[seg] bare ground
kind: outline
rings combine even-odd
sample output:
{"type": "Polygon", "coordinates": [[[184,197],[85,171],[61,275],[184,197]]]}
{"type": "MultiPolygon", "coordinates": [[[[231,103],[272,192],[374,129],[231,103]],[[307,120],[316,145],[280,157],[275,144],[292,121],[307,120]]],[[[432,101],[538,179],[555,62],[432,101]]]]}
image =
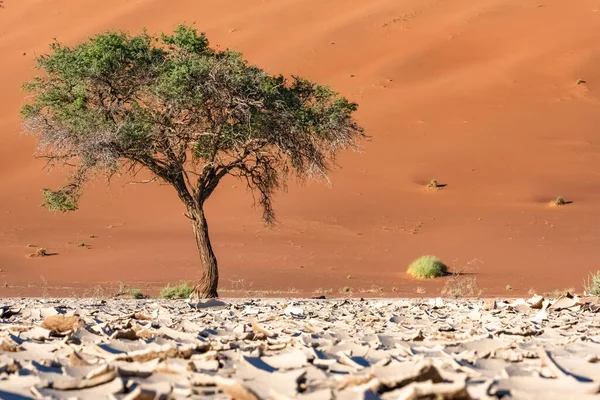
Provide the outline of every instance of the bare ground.
{"type": "Polygon", "coordinates": [[[550,301],[539,296],[526,301],[414,299],[326,300],[265,300],[235,299],[213,300],[196,304],[183,301],[74,299],[3,299],[0,306],[0,399],[41,398],[95,398],[140,399],[146,398],[325,399],[508,399],[587,399],[598,393],[600,384],[600,315],[595,300],[565,297],[550,301]]]}

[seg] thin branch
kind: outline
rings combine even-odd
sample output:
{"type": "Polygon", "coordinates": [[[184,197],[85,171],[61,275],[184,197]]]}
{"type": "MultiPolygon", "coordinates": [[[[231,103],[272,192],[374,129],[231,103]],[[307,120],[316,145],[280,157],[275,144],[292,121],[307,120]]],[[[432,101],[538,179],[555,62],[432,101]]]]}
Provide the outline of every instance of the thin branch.
{"type": "Polygon", "coordinates": [[[155,182],[159,179],[156,177],[150,179],[138,181],[129,181],[125,183],[125,185],[134,184],[146,184],[155,182]]]}

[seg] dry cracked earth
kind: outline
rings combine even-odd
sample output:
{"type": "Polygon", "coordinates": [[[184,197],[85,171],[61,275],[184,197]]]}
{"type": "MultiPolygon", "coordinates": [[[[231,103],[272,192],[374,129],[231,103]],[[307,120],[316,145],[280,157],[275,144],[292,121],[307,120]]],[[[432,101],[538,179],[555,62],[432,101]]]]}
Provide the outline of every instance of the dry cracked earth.
{"type": "Polygon", "coordinates": [[[97,399],[293,399],[577,399],[596,398],[600,388],[600,306],[592,299],[566,296],[554,301],[537,296],[527,300],[521,299],[505,301],[484,300],[400,299],[380,300],[319,299],[303,300],[213,300],[196,304],[184,301],[72,299],[43,300],[35,299],[0,299],[0,398],[97,399]]]}

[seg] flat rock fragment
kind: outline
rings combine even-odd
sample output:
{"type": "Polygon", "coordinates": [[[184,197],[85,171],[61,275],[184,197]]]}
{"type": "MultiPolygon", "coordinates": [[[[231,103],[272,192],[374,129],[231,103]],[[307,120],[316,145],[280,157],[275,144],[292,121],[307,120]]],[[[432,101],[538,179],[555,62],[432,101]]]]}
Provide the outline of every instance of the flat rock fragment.
{"type": "Polygon", "coordinates": [[[250,389],[244,384],[234,380],[220,377],[216,375],[215,379],[215,383],[222,391],[233,399],[240,400],[259,400],[259,397],[250,389]]]}
{"type": "Polygon", "coordinates": [[[83,326],[83,321],[77,316],[52,315],[45,318],[40,327],[50,331],[55,334],[62,334],[76,330],[83,326]]]}
{"type": "Polygon", "coordinates": [[[580,306],[581,304],[578,298],[576,297],[563,296],[558,299],[548,307],[548,308],[552,310],[557,311],[565,309],[569,309],[580,306]]]}
{"type": "Polygon", "coordinates": [[[124,392],[125,389],[123,381],[119,379],[112,379],[107,383],[81,389],[70,389],[68,390],[58,389],[46,386],[39,386],[39,385],[31,387],[30,393],[34,394],[35,398],[65,399],[93,399],[110,398],[109,395],[116,395],[124,392]]]}
{"type": "Polygon", "coordinates": [[[283,352],[279,354],[270,356],[264,356],[260,358],[267,364],[277,369],[284,370],[293,369],[297,369],[306,366],[308,361],[306,355],[302,351],[298,350],[294,350],[289,352],[283,352]]]}

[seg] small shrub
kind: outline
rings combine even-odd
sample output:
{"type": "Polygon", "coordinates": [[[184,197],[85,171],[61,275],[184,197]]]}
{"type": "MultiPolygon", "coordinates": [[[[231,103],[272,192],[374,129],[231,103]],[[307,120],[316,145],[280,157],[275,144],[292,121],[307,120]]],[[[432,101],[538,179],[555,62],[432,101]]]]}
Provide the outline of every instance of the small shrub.
{"type": "Polygon", "coordinates": [[[432,179],[428,184],[427,187],[433,189],[439,189],[441,187],[439,183],[436,179],[432,179]]]}
{"type": "Polygon", "coordinates": [[[575,293],[575,289],[572,287],[568,288],[556,289],[554,289],[548,292],[543,293],[542,296],[545,298],[551,298],[549,299],[559,298],[565,296],[570,296],[575,293]]]}
{"type": "Polygon", "coordinates": [[[161,298],[170,299],[188,299],[193,291],[193,286],[187,282],[183,282],[175,286],[168,285],[161,290],[160,295],[161,298]]]}
{"type": "Polygon", "coordinates": [[[563,206],[568,204],[568,202],[561,196],[559,196],[551,203],[555,206],[563,206]]]}
{"type": "Polygon", "coordinates": [[[342,293],[347,293],[351,292],[351,288],[347,286],[343,287],[340,291],[342,293]]]}
{"type": "Polygon", "coordinates": [[[423,256],[418,259],[412,262],[408,268],[408,274],[416,278],[421,279],[425,279],[439,277],[446,275],[448,272],[447,266],[436,257],[432,256],[423,256]]]}
{"type": "Polygon", "coordinates": [[[383,288],[375,285],[372,285],[371,288],[365,289],[367,288],[360,288],[357,290],[361,293],[383,293],[383,288]]]}
{"type": "Polygon", "coordinates": [[[586,292],[590,295],[596,296],[600,296],[600,271],[597,271],[596,274],[590,274],[587,280],[588,281],[584,283],[584,288],[586,292]]]}
{"type": "Polygon", "coordinates": [[[585,84],[586,82],[586,81],[582,79],[578,79],[576,82],[577,85],[585,84]]]}
{"type": "Polygon", "coordinates": [[[483,291],[478,286],[475,276],[464,276],[470,274],[473,269],[478,269],[477,265],[481,263],[481,260],[477,259],[473,259],[465,264],[453,267],[453,272],[446,282],[441,294],[444,296],[455,298],[479,298],[483,291]]]}
{"type": "Polygon", "coordinates": [[[48,256],[48,253],[46,249],[44,248],[38,248],[34,253],[30,255],[30,257],[35,258],[43,257],[48,256]]]}
{"type": "Polygon", "coordinates": [[[106,288],[105,288],[101,285],[97,285],[91,288],[91,296],[86,293],[86,297],[100,298],[104,298],[108,296],[109,296],[109,294],[106,288]]]}
{"type": "Polygon", "coordinates": [[[508,291],[512,291],[513,289],[511,285],[506,285],[505,290],[508,291]]]}
{"type": "Polygon", "coordinates": [[[479,289],[475,277],[465,277],[460,275],[462,274],[455,273],[448,279],[444,287],[441,292],[442,296],[454,298],[470,298],[479,297],[483,291],[479,289]]]}
{"type": "Polygon", "coordinates": [[[132,288],[128,290],[127,294],[133,298],[134,299],[144,299],[148,297],[139,289],[135,288],[132,288]]]}
{"type": "Polygon", "coordinates": [[[143,293],[141,289],[135,288],[130,288],[125,285],[121,283],[120,282],[119,287],[113,297],[119,298],[123,298],[142,299],[148,298],[148,296],[143,293]]]}
{"type": "Polygon", "coordinates": [[[57,191],[53,191],[49,189],[43,189],[43,206],[49,210],[55,212],[63,212],[74,211],[78,209],[77,202],[78,198],[76,194],[69,190],[63,189],[57,191]]]}
{"type": "Polygon", "coordinates": [[[132,288],[120,281],[117,289],[113,296],[119,298],[121,297],[137,299],[144,299],[149,297],[143,293],[141,289],[136,288],[132,288]]]}

